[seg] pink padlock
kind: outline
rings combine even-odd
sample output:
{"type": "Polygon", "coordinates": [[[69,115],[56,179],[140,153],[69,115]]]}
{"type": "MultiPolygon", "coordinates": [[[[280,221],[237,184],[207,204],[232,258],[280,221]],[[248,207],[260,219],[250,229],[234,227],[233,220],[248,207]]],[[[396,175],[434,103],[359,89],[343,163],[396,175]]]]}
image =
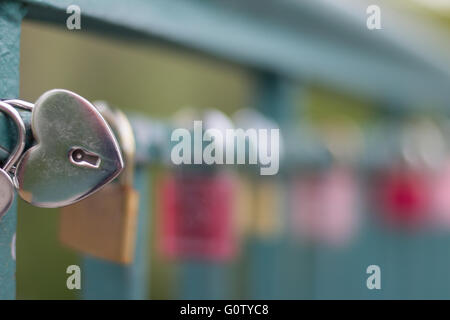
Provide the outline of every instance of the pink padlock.
{"type": "Polygon", "coordinates": [[[431,193],[432,197],[432,215],[433,223],[438,226],[443,228],[450,229],[450,161],[448,161],[439,172],[435,174],[431,188],[433,189],[431,193]]]}
{"type": "Polygon", "coordinates": [[[292,206],[293,210],[293,225],[295,233],[307,239],[334,245],[343,245],[347,243],[353,235],[358,224],[357,191],[357,184],[353,173],[348,169],[336,166],[326,171],[316,173],[305,176],[301,176],[295,179],[292,197],[293,202],[292,206]]]}

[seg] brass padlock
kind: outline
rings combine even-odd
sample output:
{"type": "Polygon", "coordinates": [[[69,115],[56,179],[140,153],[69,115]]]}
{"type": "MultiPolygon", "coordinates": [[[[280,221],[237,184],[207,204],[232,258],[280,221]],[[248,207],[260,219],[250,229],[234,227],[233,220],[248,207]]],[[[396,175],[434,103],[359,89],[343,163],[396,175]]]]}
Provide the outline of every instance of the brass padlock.
{"type": "Polygon", "coordinates": [[[235,220],[236,228],[238,235],[243,237],[250,236],[255,236],[263,238],[267,238],[279,236],[283,231],[284,227],[283,206],[283,187],[278,180],[271,178],[251,178],[240,175],[236,193],[235,220]]]}
{"type": "Polygon", "coordinates": [[[284,225],[283,220],[283,210],[284,212],[283,203],[283,185],[277,179],[271,178],[262,178],[257,183],[255,190],[256,196],[254,230],[256,234],[265,237],[271,237],[280,235],[282,233],[284,225]]]}
{"type": "Polygon", "coordinates": [[[131,126],[125,115],[117,109],[113,110],[103,102],[93,103],[110,125],[118,140],[121,148],[125,164],[124,170],[116,180],[89,197],[75,204],[62,208],[60,223],[60,239],[62,244],[88,255],[99,258],[127,265],[133,261],[135,248],[138,212],[138,192],[133,188],[134,168],[135,142],[131,126]]]}

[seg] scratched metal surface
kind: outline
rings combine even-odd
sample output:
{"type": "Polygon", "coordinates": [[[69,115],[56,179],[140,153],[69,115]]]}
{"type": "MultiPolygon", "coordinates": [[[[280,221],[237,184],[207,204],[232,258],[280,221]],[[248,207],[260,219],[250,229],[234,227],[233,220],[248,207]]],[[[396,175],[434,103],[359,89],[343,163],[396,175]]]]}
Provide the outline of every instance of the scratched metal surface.
{"type": "MultiPolygon", "coordinates": [[[[21,20],[26,12],[20,3],[9,2],[0,2],[0,98],[14,98],[18,97],[19,91],[19,58],[20,28],[21,20]]],[[[17,202],[12,207],[5,215],[0,222],[0,299],[15,299],[15,241],[17,202]]],[[[12,147],[13,142],[10,133],[13,132],[11,123],[7,122],[2,114],[0,116],[0,145],[8,149],[12,147]]],[[[6,153],[2,152],[3,156],[6,153]]]]}

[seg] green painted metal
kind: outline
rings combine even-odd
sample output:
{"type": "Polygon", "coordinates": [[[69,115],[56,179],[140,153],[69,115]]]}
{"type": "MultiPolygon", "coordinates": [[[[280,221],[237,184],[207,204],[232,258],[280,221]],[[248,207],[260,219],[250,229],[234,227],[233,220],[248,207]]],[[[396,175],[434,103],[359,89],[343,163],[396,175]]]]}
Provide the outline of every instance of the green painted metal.
{"type": "MultiPolygon", "coordinates": [[[[6,117],[0,112],[0,161],[2,162],[6,161],[10,154],[10,151],[13,149],[16,142],[17,130],[15,125],[6,117]]],[[[24,110],[15,108],[18,112],[25,124],[26,132],[26,141],[25,150],[32,146],[34,139],[33,135],[31,131],[31,112],[24,110]]]]}
{"type": "MultiPolygon", "coordinates": [[[[21,4],[7,1],[8,2],[0,2],[0,98],[17,98],[19,94],[19,53],[21,22],[24,15],[25,11],[21,4]]],[[[15,239],[17,215],[17,202],[11,208],[5,215],[0,222],[0,299],[15,299],[15,239]]],[[[14,125],[1,114],[0,117],[0,145],[10,150],[15,142],[13,133],[15,132],[14,125]]]]}
{"type": "MultiPolygon", "coordinates": [[[[246,244],[246,250],[249,256],[248,267],[248,298],[255,299],[270,299],[291,298],[295,296],[304,297],[309,287],[304,281],[303,274],[310,271],[309,268],[304,268],[303,264],[307,264],[308,260],[297,261],[296,257],[306,255],[293,248],[288,238],[288,230],[284,230],[283,234],[251,237],[246,244]]],[[[296,86],[290,81],[274,74],[261,73],[257,79],[255,97],[255,106],[264,115],[277,123],[280,129],[280,136],[288,138],[293,124],[296,86]]],[[[276,177],[254,177],[258,179],[271,179],[270,183],[276,184],[278,188],[282,188],[289,181],[282,168],[285,161],[281,158],[281,171],[276,177]]],[[[281,191],[286,199],[283,206],[276,211],[286,228],[288,224],[288,214],[289,210],[287,194],[281,191]]]]}
{"type": "MultiPolygon", "coordinates": [[[[207,1],[195,0],[133,0],[129,1],[109,0],[21,0],[29,6],[29,18],[41,21],[50,21],[65,29],[66,9],[71,4],[79,5],[82,13],[82,29],[87,32],[98,31],[128,38],[157,40],[191,49],[260,70],[266,70],[272,73],[323,84],[338,90],[367,96],[376,100],[381,99],[394,101],[411,108],[426,104],[430,107],[445,108],[450,100],[450,94],[447,89],[450,77],[442,68],[437,68],[431,47],[427,57],[417,56],[410,47],[402,45],[386,33],[370,34],[361,20],[310,0],[297,1],[283,0],[211,0],[207,1]]],[[[404,34],[413,44],[415,39],[409,34],[404,34]]]]}
{"type": "MultiPolygon", "coordinates": [[[[373,212],[362,212],[363,216],[362,227],[357,238],[353,239],[348,247],[317,246],[314,256],[314,260],[315,270],[313,280],[315,299],[372,299],[403,298],[397,285],[402,281],[396,276],[402,276],[396,272],[397,266],[396,255],[387,236],[379,226],[373,217],[373,212]],[[369,290],[366,285],[366,280],[369,275],[366,274],[366,270],[369,265],[377,265],[381,267],[382,281],[382,290],[369,290]]],[[[409,270],[410,266],[406,265],[403,267],[405,271],[409,270]]]]}
{"type": "Polygon", "coordinates": [[[232,299],[231,292],[231,285],[230,268],[229,263],[217,262],[193,261],[185,261],[180,264],[180,269],[178,275],[179,278],[178,299],[196,300],[211,300],[232,299]]]}
{"type": "MultiPolygon", "coordinates": [[[[380,213],[373,209],[368,210],[362,202],[367,200],[362,197],[360,205],[361,227],[356,236],[348,246],[341,247],[317,246],[313,257],[314,269],[313,278],[314,298],[321,299],[450,299],[450,279],[448,271],[450,267],[450,255],[447,249],[450,244],[450,236],[447,231],[423,228],[418,230],[399,229],[386,226],[379,217],[380,213]],[[369,276],[365,271],[369,265],[378,265],[381,270],[381,290],[369,290],[366,285],[366,281],[369,276]]],[[[367,183],[368,176],[364,175],[359,184],[363,194],[370,193],[364,187],[367,183]]]]}
{"type": "Polygon", "coordinates": [[[246,271],[247,273],[247,286],[246,299],[275,299],[279,298],[279,293],[278,288],[282,277],[281,274],[282,270],[281,267],[281,239],[276,239],[270,238],[266,239],[259,237],[254,237],[248,239],[245,247],[245,251],[248,257],[247,260],[248,267],[246,271]]]}
{"type": "Polygon", "coordinates": [[[91,300],[114,299],[146,299],[149,297],[148,293],[149,281],[149,257],[150,249],[148,245],[149,241],[150,184],[149,169],[143,166],[136,167],[135,178],[135,187],[139,194],[139,208],[138,225],[135,254],[135,258],[132,264],[128,265],[122,265],[91,257],[85,257],[82,270],[83,280],[82,288],[83,292],[83,298],[91,300]]]}

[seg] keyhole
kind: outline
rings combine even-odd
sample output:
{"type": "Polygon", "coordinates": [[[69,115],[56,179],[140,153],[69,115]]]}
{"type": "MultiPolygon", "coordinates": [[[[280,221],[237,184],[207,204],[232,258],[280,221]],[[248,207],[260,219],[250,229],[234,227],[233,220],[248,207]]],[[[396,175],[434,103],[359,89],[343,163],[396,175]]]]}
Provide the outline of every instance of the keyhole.
{"type": "Polygon", "coordinates": [[[72,157],[75,162],[81,162],[83,159],[85,155],[84,151],[80,149],[76,149],[72,154],[72,157]]]}
{"type": "Polygon", "coordinates": [[[78,166],[80,166],[94,168],[98,168],[100,165],[100,157],[97,155],[91,152],[85,150],[81,148],[72,148],[70,152],[69,153],[70,162],[78,166]]]}

